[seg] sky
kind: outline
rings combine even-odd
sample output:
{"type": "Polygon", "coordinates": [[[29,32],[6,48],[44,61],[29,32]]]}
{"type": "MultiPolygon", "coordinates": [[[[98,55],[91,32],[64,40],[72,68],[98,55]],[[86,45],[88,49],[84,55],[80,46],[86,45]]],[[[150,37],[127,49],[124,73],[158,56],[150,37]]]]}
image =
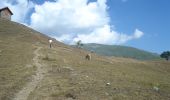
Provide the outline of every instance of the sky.
{"type": "Polygon", "coordinates": [[[12,21],[18,22],[28,26],[36,30],[54,38],[62,42],[69,44],[75,44],[79,39],[84,43],[96,43],[112,45],[124,45],[133,47],[156,53],[160,53],[164,51],[170,50],[170,40],[169,42],[170,34],[170,0],[0,0],[0,8],[8,6],[14,14],[12,17],[12,21]]]}

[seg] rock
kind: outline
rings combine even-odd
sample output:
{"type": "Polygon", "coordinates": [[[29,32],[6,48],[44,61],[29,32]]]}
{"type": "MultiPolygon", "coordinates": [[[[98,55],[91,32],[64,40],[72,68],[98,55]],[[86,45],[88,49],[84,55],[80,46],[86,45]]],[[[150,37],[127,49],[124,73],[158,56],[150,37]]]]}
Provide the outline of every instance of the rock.
{"type": "Polygon", "coordinates": [[[64,96],[68,98],[76,99],[76,96],[75,95],[71,93],[68,93],[64,96]]]}
{"type": "Polygon", "coordinates": [[[109,93],[105,92],[105,95],[109,96],[109,93]]]}
{"type": "Polygon", "coordinates": [[[107,84],[106,82],[106,86],[110,86],[110,85],[109,81],[107,84]]]}
{"type": "Polygon", "coordinates": [[[71,71],[73,71],[75,70],[71,67],[65,66],[67,67],[63,67],[63,69],[67,69],[71,71]]]}
{"type": "Polygon", "coordinates": [[[153,90],[155,90],[157,93],[159,90],[159,88],[155,86],[154,85],[153,90]]]}

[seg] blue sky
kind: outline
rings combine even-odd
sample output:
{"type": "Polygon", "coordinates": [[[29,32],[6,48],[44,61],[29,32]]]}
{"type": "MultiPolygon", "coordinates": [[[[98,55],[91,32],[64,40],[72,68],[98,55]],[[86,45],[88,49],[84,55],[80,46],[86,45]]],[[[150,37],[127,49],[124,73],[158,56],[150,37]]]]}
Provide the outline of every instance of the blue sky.
{"type": "Polygon", "coordinates": [[[154,52],[160,53],[165,50],[170,50],[170,44],[169,46],[170,40],[170,8],[169,3],[170,5],[170,0],[126,0],[128,1],[123,3],[118,0],[109,0],[108,2],[109,8],[110,6],[109,12],[112,21],[111,23],[115,25],[117,30],[123,32],[127,33],[131,33],[134,28],[137,27],[143,31],[145,33],[143,37],[137,40],[133,40],[126,43],[125,45],[129,45],[135,47],[147,50],[154,52]]]}
{"type": "Polygon", "coordinates": [[[164,51],[170,50],[169,40],[170,36],[170,5],[169,7],[170,1],[168,0],[89,0],[91,1],[85,0],[55,0],[57,1],[51,0],[30,0],[29,4],[26,0],[5,0],[0,2],[0,8],[7,6],[11,9],[14,14],[12,20],[26,25],[35,29],[45,34],[53,37],[60,41],[70,44],[74,44],[76,41],[81,40],[85,43],[93,43],[93,42],[97,43],[113,45],[126,45],[134,47],[153,52],[160,53],[164,51]]]}

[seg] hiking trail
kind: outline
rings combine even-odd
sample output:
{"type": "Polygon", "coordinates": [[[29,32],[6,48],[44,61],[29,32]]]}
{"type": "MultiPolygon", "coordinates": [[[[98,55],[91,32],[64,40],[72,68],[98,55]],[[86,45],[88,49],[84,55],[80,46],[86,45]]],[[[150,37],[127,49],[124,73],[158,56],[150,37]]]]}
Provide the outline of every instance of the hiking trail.
{"type": "Polygon", "coordinates": [[[39,62],[39,58],[40,54],[39,51],[40,51],[42,47],[37,47],[37,48],[34,52],[33,62],[36,67],[37,67],[36,73],[33,77],[32,75],[32,80],[26,84],[23,88],[24,89],[22,89],[16,94],[14,99],[12,100],[27,100],[27,99],[30,94],[37,86],[39,82],[43,79],[44,75],[44,73],[47,71],[42,67],[44,66],[40,63],[39,62]]]}

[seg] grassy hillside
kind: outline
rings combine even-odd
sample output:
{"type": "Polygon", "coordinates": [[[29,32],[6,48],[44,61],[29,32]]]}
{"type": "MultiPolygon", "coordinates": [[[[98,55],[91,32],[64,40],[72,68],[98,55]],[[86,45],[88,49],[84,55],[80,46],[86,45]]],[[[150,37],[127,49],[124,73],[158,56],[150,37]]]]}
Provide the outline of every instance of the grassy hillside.
{"type": "Polygon", "coordinates": [[[23,25],[13,22],[4,19],[0,19],[0,100],[9,100],[12,98],[13,98],[15,92],[16,92],[24,86],[27,82],[31,80],[31,76],[35,74],[36,68],[36,67],[33,63],[33,59],[34,55],[33,53],[37,47],[37,45],[46,45],[48,42],[49,37],[48,37],[29,28],[23,25]]]}
{"type": "Polygon", "coordinates": [[[19,24],[12,22],[0,19],[0,100],[67,100],[170,100],[170,62],[162,61],[140,61],[132,59],[113,57],[104,57],[96,54],[92,54],[92,60],[90,61],[85,60],[85,55],[90,52],[84,50],[70,47],[54,40],[54,43],[52,44],[52,48],[49,48],[48,43],[49,37],[43,35],[29,28],[19,24]],[[25,91],[22,96],[22,91],[25,91]],[[32,89],[30,92],[30,88],[32,89]]]}
{"type": "Polygon", "coordinates": [[[106,56],[114,56],[119,57],[132,58],[142,60],[147,60],[160,59],[159,55],[157,54],[156,54],[149,52],[137,49],[137,48],[130,47],[126,46],[114,45],[107,45],[97,44],[91,43],[93,44],[84,44],[83,48],[87,50],[93,51],[98,54],[106,56]]]}

